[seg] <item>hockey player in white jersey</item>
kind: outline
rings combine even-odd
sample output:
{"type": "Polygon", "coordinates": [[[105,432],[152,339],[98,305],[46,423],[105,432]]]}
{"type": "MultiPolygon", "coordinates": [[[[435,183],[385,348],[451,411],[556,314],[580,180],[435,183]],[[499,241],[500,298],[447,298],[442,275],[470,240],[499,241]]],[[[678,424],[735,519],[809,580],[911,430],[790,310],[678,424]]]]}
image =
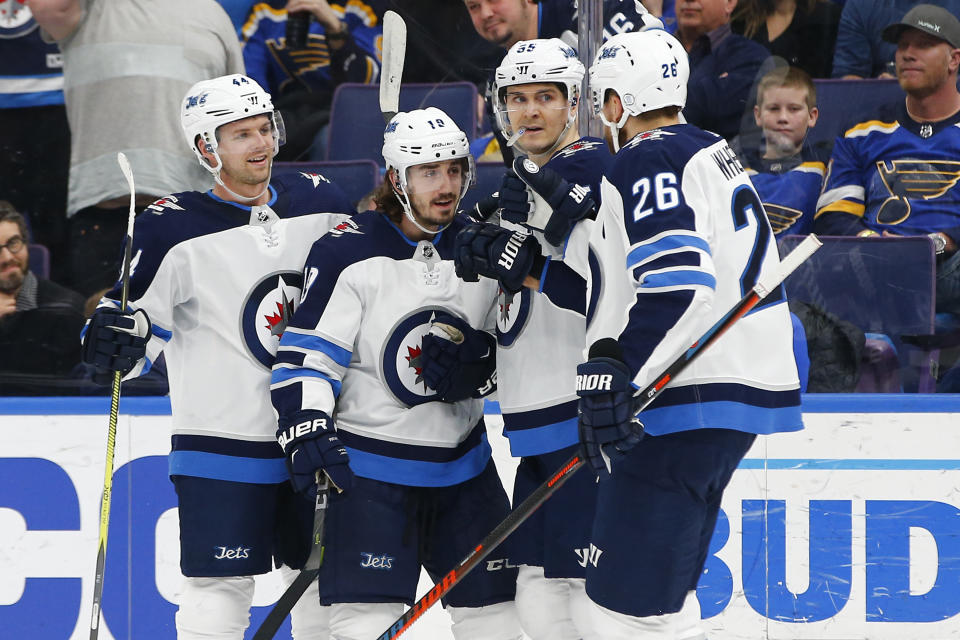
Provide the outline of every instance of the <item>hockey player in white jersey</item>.
{"type": "Polygon", "coordinates": [[[587,638],[669,640],[701,638],[695,589],[705,561],[725,486],[757,435],[802,429],[797,370],[791,347],[791,323],[781,288],[742,319],[669,386],[636,420],[633,397],[755,285],[759,275],[778,266],[777,250],[759,199],[735,155],[721,137],[679,122],[678,114],[685,102],[688,67],[683,45],[662,30],[613,36],[599,51],[589,73],[594,106],[606,126],[606,137],[616,155],[602,182],[602,203],[590,236],[591,275],[587,335],[591,358],[577,369],[581,436],[586,462],[600,478],[591,542],[592,553],[586,576],[592,631],[587,638]]]}
{"type": "MultiPolygon", "coordinates": [[[[576,52],[557,38],[521,41],[511,47],[495,73],[494,103],[498,127],[507,137],[516,137],[516,149],[530,156],[517,155],[499,190],[500,225],[469,226],[460,239],[459,272],[466,278],[482,275],[499,279],[497,338],[498,397],[512,454],[521,458],[514,483],[513,504],[519,504],[577,451],[577,399],[573,373],[582,359],[585,336],[585,280],[563,262],[567,235],[578,220],[594,216],[601,178],[612,157],[601,138],[579,138],[577,124],[584,72],[576,52]],[[516,235],[523,241],[514,261],[501,261],[490,250],[516,235]]],[[[596,484],[586,473],[572,478],[509,538],[510,559],[518,565],[517,606],[524,632],[534,640],[573,640],[583,637],[574,594],[582,592],[596,484]]]]}
{"type": "MultiPolygon", "coordinates": [[[[312,249],[305,265],[306,281],[303,300],[280,342],[270,390],[278,416],[278,436],[288,456],[294,480],[309,483],[315,472],[342,464],[346,447],[353,478],[333,479],[344,492],[331,496],[326,525],[326,551],[319,577],[321,603],[330,606],[331,637],[337,640],[367,640],[380,636],[413,602],[422,566],[438,580],[507,515],[510,505],[492,460],[484,423],[482,395],[492,391],[495,360],[494,317],[495,281],[465,283],[456,277],[453,259],[454,236],[466,223],[456,207],[475,175],[466,136],[444,112],[432,107],[396,115],[385,128],[383,153],[388,175],[374,196],[380,210],[358,214],[346,226],[321,238],[312,249]]],[[[514,605],[516,570],[502,557],[486,561],[485,569],[471,573],[444,599],[456,639],[508,640],[522,636],[514,605]]]]}
{"type": "MultiPolygon", "coordinates": [[[[283,141],[282,122],[268,94],[250,78],[236,74],[196,83],[182,101],[181,120],[186,141],[216,183],[210,191],[177,193],[158,200],[137,217],[133,239],[128,313],[121,312],[119,282],[103,299],[85,329],[83,358],[104,373],[119,370],[129,378],[146,372],[162,351],[166,357],[172,410],[173,432],[169,468],[178,495],[183,585],[175,624],[179,640],[241,640],[248,625],[255,575],[270,572],[275,562],[300,567],[309,550],[313,503],[291,490],[283,452],[275,440],[275,421],[269,396],[270,371],[278,343],[301,296],[303,262],[314,240],[347,219],[352,210],[342,190],[317,175],[301,174],[271,180],[272,161],[283,141]]],[[[314,598],[305,597],[292,615],[296,640],[326,640],[329,631],[314,598]]]]}

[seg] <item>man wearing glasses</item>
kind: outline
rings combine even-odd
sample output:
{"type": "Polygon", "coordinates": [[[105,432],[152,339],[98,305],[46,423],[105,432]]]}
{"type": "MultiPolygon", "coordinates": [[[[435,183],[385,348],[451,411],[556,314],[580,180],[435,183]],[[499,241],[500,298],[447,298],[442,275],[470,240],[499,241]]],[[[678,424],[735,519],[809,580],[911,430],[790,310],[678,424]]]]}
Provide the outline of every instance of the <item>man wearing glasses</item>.
{"type": "Polygon", "coordinates": [[[79,362],[79,344],[75,337],[83,325],[84,300],[80,294],[38,276],[29,269],[29,238],[25,218],[8,202],[0,200],[0,371],[27,373],[65,373],[79,362]]]}

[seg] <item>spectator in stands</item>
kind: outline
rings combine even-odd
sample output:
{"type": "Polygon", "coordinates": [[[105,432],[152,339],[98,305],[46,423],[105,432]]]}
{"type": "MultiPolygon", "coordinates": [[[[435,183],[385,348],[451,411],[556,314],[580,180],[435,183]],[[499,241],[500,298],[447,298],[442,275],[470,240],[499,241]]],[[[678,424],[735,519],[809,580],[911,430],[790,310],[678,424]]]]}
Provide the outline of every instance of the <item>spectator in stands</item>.
{"type": "Polygon", "coordinates": [[[254,4],[243,27],[243,57],[247,74],[274,96],[275,106],[283,112],[288,144],[283,146],[277,160],[323,160],[325,144],[317,136],[329,121],[330,107],[335,87],[343,82],[374,83],[379,80],[381,23],[386,0],[356,0],[333,6],[325,0],[267,0],[254,4]],[[288,16],[297,14],[308,21],[304,46],[288,42],[288,16]]]}
{"type": "Polygon", "coordinates": [[[208,187],[208,176],[181,142],[182,134],[176,116],[181,98],[192,84],[202,79],[243,71],[239,42],[234,29],[222,7],[213,0],[164,0],[160,2],[131,2],[127,0],[26,0],[38,23],[59,45],[64,57],[65,101],[72,137],[68,201],[71,286],[85,296],[114,282],[119,271],[119,247],[126,229],[129,196],[127,184],[117,164],[117,151],[125,151],[134,170],[138,205],[143,206],[168,193],[208,187]]]}
{"type": "Polygon", "coordinates": [[[830,77],[841,7],[826,0],[741,0],[732,16],[732,28],[734,32],[742,35],[766,47],[773,55],[781,57],[791,66],[798,67],[813,77],[826,78],[830,77]]]}
{"type": "Polygon", "coordinates": [[[898,81],[906,94],[905,101],[878,109],[876,116],[851,128],[834,145],[826,186],[818,202],[815,232],[827,235],[887,236],[928,234],[933,241],[938,261],[936,287],[937,311],[960,313],[960,253],[956,253],[960,232],[960,168],[960,92],[956,89],[960,54],[960,21],[946,9],[928,4],[919,4],[882,32],[885,40],[896,43],[895,61],[898,81]]]}
{"type": "Polygon", "coordinates": [[[812,148],[805,143],[807,131],[816,124],[819,115],[814,84],[807,73],[796,67],[782,67],[774,70],[764,76],[758,86],[754,117],[763,137],[758,149],[736,149],[760,197],[775,234],[805,234],[812,231],[817,201],[823,182],[827,151],[812,148]]]}
{"type": "Polygon", "coordinates": [[[0,119],[4,125],[0,129],[0,192],[27,217],[35,241],[44,245],[51,251],[56,268],[66,253],[66,196],[70,138],[63,98],[62,57],[57,46],[43,41],[40,28],[26,5],[16,2],[3,3],[6,14],[0,22],[0,119]]]}
{"type": "MultiPolygon", "coordinates": [[[[832,72],[833,77],[850,79],[871,78],[894,78],[894,44],[886,42],[880,35],[886,26],[899,19],[909,10],[917,4],[917,0],[847,0],[843,5],[837,37],[832,72]]],[[[960,15],[960,0],[933,0],[932,4],[943,7],[955,15],[960,15]]]]}
{"type": "Polygon", "coordinates": [[[51,281],[37,277],[29,268],[29,235],[25,218],[8,201],[0,201],[0,372],[67,374],[80,360],[79,342],[76,338],[84,324],[84,300],[82,296],[51,281]]]}
{"type": "Polygon", "coordinates": [[[752,104],[751,89],[770,53],[764,47],[732,32],[730,25],[731,14],[738,0],[678,0],[676,5],[678,25],[677,36],[689,54],[691,71],[688,86],[688,93],[684,115],[689,123],[731,139],[739,133],[742,119],[748,104],[752,104]]]}

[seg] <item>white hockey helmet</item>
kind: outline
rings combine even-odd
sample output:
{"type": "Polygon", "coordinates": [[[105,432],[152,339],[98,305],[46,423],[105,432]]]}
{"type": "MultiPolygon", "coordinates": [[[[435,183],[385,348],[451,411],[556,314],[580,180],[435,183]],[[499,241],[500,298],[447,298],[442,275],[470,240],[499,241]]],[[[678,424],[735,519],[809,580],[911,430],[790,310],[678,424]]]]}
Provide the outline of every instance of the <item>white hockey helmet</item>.
{"type": "Polygon", "coordinates": [[[598,52],[590,70],[590,84],[594,111],[611,130],[616,145],[619,131],[630,115],[638,115],[668,106],[685,107],[689,67],[687,53],[677,39],[665,31],[656,28],[642,32],[622,33],[607,40],[598,52]],[[619,95],[624,111],[619,121],[614,123],[607,120],[602,110],[607,90],[612,90],[619,95]]]}
{"type": "Polygon", "coordinates": [[[577,118],[575,108],[579,103],[585,70],[577,55],[576,51],[558,38],[518,41],[509,50],[496,70],[494,90],[494,108],[497,125],[506,137],[511,137],[514,132],[509,119],[508,106],[506,99],[506,88],[511,86],[535,83],[557,83],[564,87],[567,99],[566,107],[568,111],[566,127],[558,137],[557,144],[561,140],[577,118]]]}
{"type": "Polygon", "coordinates": [[[212,173],[219,182],[219,174],[222,164],[217,150],[218,146],[216,131],[222,125],[248,117],[264,114],[269,115],[273,124],[274,136],[274,157],[286,139],[282,119],[274,108],[271,97],[255,80],[241,74],[231,74],[196,83],[189,89],[182,102],[181,109],[181,124],[187,144],[197,156],[202,166],[212,173]],[[196,144],[197,135],[201,138],[208,152],[213,153],[217,165],[212,166],[204,159],[196,144]]]}
{"type": "Polygon", "coordinates": [[[398,198],[408,219],[425,233],[436,233],[443,229],[432,230],[424,228],[414,219],[409,200],[408,171],[411,166],[461,158],[466,159],[467,167],[459,195],[461,200],[468,188],[475,183],[476,171],[467,136],[447,114],[435,107],[397,113],[387,125],[384,134],[383,156],[387,170],[394,169],[399,183],[398,198]]]}

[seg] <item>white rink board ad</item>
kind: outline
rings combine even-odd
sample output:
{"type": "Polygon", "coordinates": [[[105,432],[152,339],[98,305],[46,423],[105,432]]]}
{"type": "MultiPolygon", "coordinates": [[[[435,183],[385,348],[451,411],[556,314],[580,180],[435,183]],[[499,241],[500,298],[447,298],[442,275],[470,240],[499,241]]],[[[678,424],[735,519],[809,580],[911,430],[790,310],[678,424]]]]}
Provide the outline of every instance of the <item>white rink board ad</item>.
{"type": "MultiPolygon", "coordinates": [[[[904,395],[804,396],[805,431],[759,438],[729,485],[698,593],[710,640],[859,640],[960,639],[960,397],[904,395]]],[[[81,640],[88,637],[106,442],[108,398],[1,398],[0,413],[0,639],[81,640]]],[[[173,620],[180,583],[176,501],[165,463],[169,445],[169,401],[165,398],[122,399],[116,451],[101,640],[175,640],[173,620]]],[[[258,579],[249,638],[283,588],[276,573],[258,579]]],[[[448,618],[437,606],[403,636],[419,640],[451,638],[448,618]]],[[[488,413],[488,428],[496,459],[509,492],[516,461],[508,457],[498,414],[488,413]]],[[[290,638],[288,622],[276,637],[290,638]]]]}

